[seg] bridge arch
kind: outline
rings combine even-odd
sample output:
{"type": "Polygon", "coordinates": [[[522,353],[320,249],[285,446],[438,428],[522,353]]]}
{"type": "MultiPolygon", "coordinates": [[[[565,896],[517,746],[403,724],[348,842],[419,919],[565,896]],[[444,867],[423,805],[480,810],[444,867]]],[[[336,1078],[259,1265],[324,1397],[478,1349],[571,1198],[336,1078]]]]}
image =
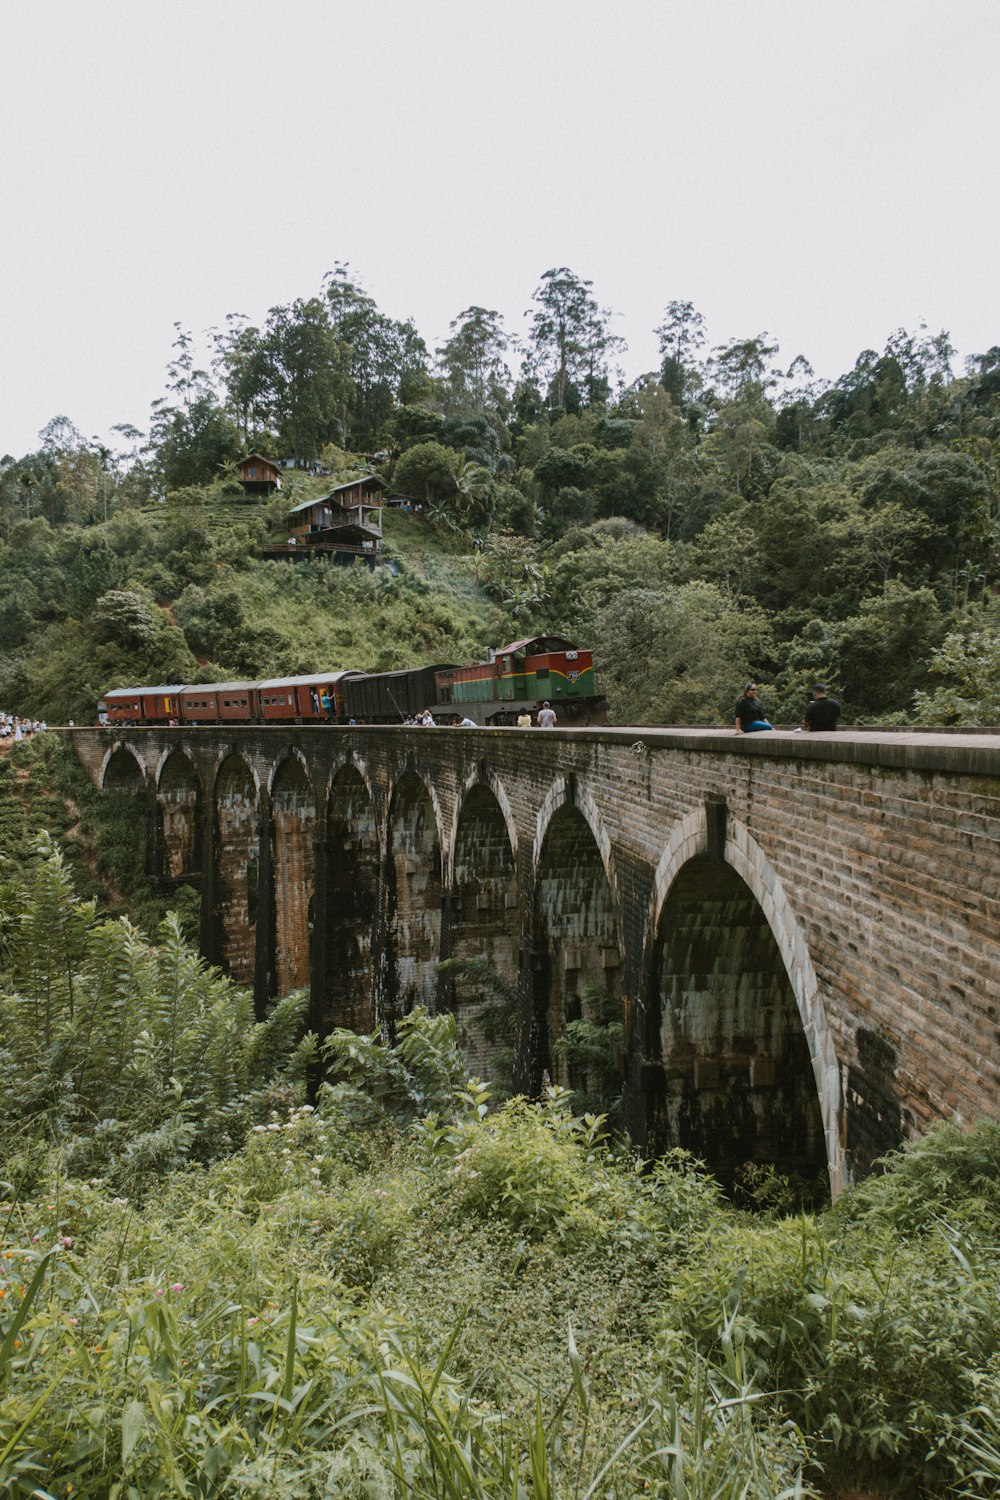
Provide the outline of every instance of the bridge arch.
{"type": "Polygon", "coordinates": [[[369,1033],[376,1025],[373,1002],[373,933],[377,925],[380,872],[378,821],[371,785],[362,767],[352,759],[337,766],[327,787],[322,834],[324,880],[317,887],[317,934],[320,945],[313,983],[314,1026],[321,1036],[337,1026],[369,1033]]]}
{"type": "Polygon", "coordinates": [[[700,808],[674,826],[657,866],[643,972],[646,997],[643,1049],[647,1145],[685,1144],[725,1177],[741,1160],[760,1154],[784,1170],[808,1171],[825,1164],[834,1197],[844,1186],[840,1078],[833,1038],[804,936],[776,872],[743,823],[729,818],[723,860],[710,853],[705,811],[700,808]]]}
{"type": "Polygon", "coordinates": [[[203,814],[203,797],[200,779],[190,757],[177,747],[169,747],[159,759],[156,777],[157,815],[163,877],[170,882],[200,877],[202,857],[201,827],[203,814]]]}
{"type": "Polygon", "coordinates": [[[621,1091],[622,1058],[620,1046],[607,1059],[602,1078],[594,1067],[585,1072],[573,1064],[565,1049],[566,1025],[579,1019],[625,1027],[627,1016],[618,890],[608,834],[592,798],[570,777],[558,777],[549,791],[536,819],[531,922],[531,1002],[522,1087],[535,1094],[545,1073],[562,1085],[605,1095],[621,1091]]]}
{"type": "Polygon", "coordinates": [[[119,791],[137,795],[146,789],[146,776],[145,771],[138,757],[130,747],[118,741],[105,755],[100,774],[100,786],[103,791],[119,791]]]}
{"type": "Polygon", "coordinates": [[[442,917],[442,824],[440,804],[436,791],[415,770],[407,769],[396,779],[388,807],[384,892],[386,905],[385,942],[375,998],[376,1020],[387,1023],[391,1031],[396,1020],[419,1004],[434,1010],[439,985],[436,967],[441,955],[442,917]]]}
{"type": "Polygon", "coordinates": [[[494,776],[481,780],[478,773],[467,779],[456,805],[451,847],[451,874],[446,943],[448,957],[462,962],[481,961],[494,978],[485,985],[460,971],[450,972],[442,991],[456,1014],[458,1038],[473,1074],[496,1076],[499,1055],[509,1047],[516,1018],[515,1003],[519,974],[519,908],[516,857],[516,831],[504,789],[494,776]]]}
{"type": "Polygon", "coordinates": [[[231,751],[218,764],[214,780],[215,920],[219,934],[219,959],[224,970],[240,984],[251,984],[254,975],[255,939],[259,894],[259,783],[252,767],[239,752],[231,751]]]}
{"type": "Polygon", "coordinates": [[[272,769],[269,788],[271,807],[271,835],[273,842],[275,921],[274,976],[277,994],[281,996],[308,985],[310,976],[310,938],[314,917],[313,903],[315,871],[314,848],[316,813],[315,796],[304,757],[294,749],[272,769]]]}

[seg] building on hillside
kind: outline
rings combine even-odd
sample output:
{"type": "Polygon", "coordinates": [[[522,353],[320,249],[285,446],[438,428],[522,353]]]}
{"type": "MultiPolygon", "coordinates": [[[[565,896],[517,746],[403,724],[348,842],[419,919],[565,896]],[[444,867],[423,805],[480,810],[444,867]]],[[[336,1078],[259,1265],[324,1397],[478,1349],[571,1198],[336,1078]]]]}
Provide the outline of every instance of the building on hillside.
{"type": "Polygon", "coordinates": [[[303,502],[291,508],[287,515],[288,539],[286,543],[266,545],[261,551],[263,556],[296,559],[320,556],[339,564],[360,560],[374,569],[381,561],[383,495],[386,488],[385,482],[377,476],[369,474],[336,486],[325,496],[303,502]]]}
{"type": "Polygon", "coordinates": [[[299,458],[292,456],[287,456],[277,460],[279,468],[287,470],[295,470],[316,477],[328,477],[331,471],[318,460],[299,458]]]}
{"type": "Polygon", "coordinates": [[[385,507],[399,510],[411,513],[420,514],[424,512],[425,508],[424,502],[402,494],[392,494],[385,497],[384,503],[385,507]]]}
{"type": "Polygon", "coordinates": [[[245,494],[263,495],[267,496],[281,489],[281,478],[277,463],[254,452],[237,461],[241,484],[245,494]]]}

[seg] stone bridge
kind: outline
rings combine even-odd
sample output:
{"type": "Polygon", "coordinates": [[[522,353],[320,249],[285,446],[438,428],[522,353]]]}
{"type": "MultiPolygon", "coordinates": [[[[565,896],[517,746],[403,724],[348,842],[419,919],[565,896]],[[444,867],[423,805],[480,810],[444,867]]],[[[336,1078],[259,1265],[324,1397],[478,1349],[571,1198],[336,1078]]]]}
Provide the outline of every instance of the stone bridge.
{"type": "Polygon", "coordinates": [[[149,870],[165,884],[200,887],[204,956],[254,992],[259,1016],[273,997],[308,984],[313,1028],[388,1029],[414,1004],[454,1011],[471,1069],[537,1095],[544,1076],[594,1094],[623,1093],[626,1125],[647,1153],[676,1143],[697,1153],[727,1182],[751,1159],[807,1175],[827,1170],[834,1194],[878,1155],[941,1116],[967,1121],[1000,1113],[1000,737],[855,732],[742,736],[720,731],[340,728],[335,727],[72,730],[76,750],[98,786],[142,798],[149,870]]]}

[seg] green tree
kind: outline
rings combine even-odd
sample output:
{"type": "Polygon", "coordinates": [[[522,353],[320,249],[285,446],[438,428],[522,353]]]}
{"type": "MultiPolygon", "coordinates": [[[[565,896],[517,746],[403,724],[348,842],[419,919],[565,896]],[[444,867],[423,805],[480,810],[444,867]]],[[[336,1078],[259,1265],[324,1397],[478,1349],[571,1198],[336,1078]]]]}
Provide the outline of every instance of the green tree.
{"type": "Polygon", "coordinates": [[[398,492],[433,505],[438,505],[454,500],[457,494],[456,476],[460,460],[455,451],[436,441],[417,443],[405,452],[398,461],[394,473],[394,485],[398,492]]]}
{"type": "Polygon", "coordinates": [[[346,353],[347,370],[350,380],[350,398],[343,415],[344,432],[340,444],[367,452],[381,439],[384,425],[397,399],[409,405],[424,393],[429,362],[426,346],[411,321],[397,322],[381,313],[373,299],[350,277],[347,263],[339,263],[324,279],[324,290],[333,334],[346,353]]]}
{"type": "Polygon", "coordinates": [[[535,310],[530,311],[528,372],[548,390],[550,405],[564,410],[574,403],[590,404],[606,399],[609,387],[607,364],[609,356],[625,344],[609,332],[610,312],[599,307],[591,292],[592,282],[581,279],[565,266],[545,272],[534,294],[535,310]]]}
{"type": "Polygon", "coordinates": [[[731,723],[733,706],[743,683],[759,675],[758,666],[772,657],[774,642],[766,614],[756,605],[741,607],[720,589],[709,583],[693,582],[671,591],[634,588],[621,592],[596,618],[595,663],[610,698],[615,722],[633,724],[694,724],[731,723]]]}
{"type": "Polygon", "coordinates": [[[497,311],[473,306],[464,311],[449,325],[451,337],[437,350],[437,357],[442,373],[441,387],[444,409],[450,414],[480,416],[487,407],[501,412],[508,407],[511,376],[504,357],[511,343],[497,311]]]}
{"type": "Polygon", "coordinates": [[[663,322],[654,330],[658,336],[661,359],[660,382],[675,404],[681,409],[699,381],[696,369],[698,351],[705,345],[705,321],[690,301],[674,300],[666,305],[663,322]]]}

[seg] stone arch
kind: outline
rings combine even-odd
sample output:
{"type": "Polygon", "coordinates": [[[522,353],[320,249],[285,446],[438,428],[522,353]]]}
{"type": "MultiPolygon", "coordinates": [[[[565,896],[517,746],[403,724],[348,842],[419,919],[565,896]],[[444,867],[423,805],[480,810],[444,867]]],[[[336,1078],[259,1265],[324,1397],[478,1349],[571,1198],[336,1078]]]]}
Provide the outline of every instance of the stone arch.
{"type": "Polygon", "coordinates": [[[388,813],[385,892],[386,903],[385,942],[380,978],[375,999],[377,1020],[391,1027],[397,1018],[419,1004],[434,1009],[438,987],[436,965],[441,955],[442,860],[439,805],[435,794],[416,772],[408,770],[399,777],[392,795],[388,813]]]}
{"type": "Polygon", "coordinates": [[[161,854],[162,877],[169,883],[194,882],[200,879],[202,851],[201,827],[203,804],[200,781],[193,763],[183,751],[175,747],[168,750],[161,759],[157,779],[157,810],[159,843],[161,854]]]}
{"type": "Polygon", "coordinates": [[[100,784],[103,791],[125,792],[131,795],[141,794],[146,788],[146,779],[145,772],[138,758],[132,749],[119,741],[106,755],[101,772],[100,784]]]}
{"type": "Polygon", "coordinates": [[[496,992],[487,995],[479,984],[460,974],[450,974],[442,989],[456,1015],[458,1038],[473,1074],[486,1077],[497,1073],[504,1052],[509,1050],[514,1021],[513,1000],[517,991],[519,967],[519,910],[516,861],[509,802],[505,808],[496,785],[473,779],[466,787],[457,808],[452,843],[451,872],[446,945],[449,958],[460,960],[484,959],[500,982],[496,992]]]}
{"type": "Polygon", "coordinates": [[[583,1071],[569,1061],[559,1048],[568,1022],[579,1019],[624,1025],[626,1018],[621,932],[609,839],[593,801],[576,787],[571,778],[559,778],[538,815],[533,886],[530,1025],[524,1053],[525,1089],[536,1093],[545,1073],[559,1083],[606,1097],[621,1092],[622,1052],[617,1046],[602,1068],[583,1071]]]}
{"type": "Polygon", "coordinates": [[[323,1035],[335,1026],[366,1032],[374,1029],[372,962],[373,936],[377,920],[379,881],[379,842],[374,800],[365,776],[357,765],[349,761],[334,773],[328,791],[323,836],[325,881],[319,895],[317,917],[322,956],[314,980],[314,1006],[317,1028],[323,1035]]]}
{"type": "Polygon", "coordinates": [[[504,821],[513,858],[516,860],[519,844],[518,832],[510,800],[503,782],[481,762],[478,768],[472,770],[466,777],[460,789],[453,815],[447,854],[446,878],[450,884],[455,878],[454,861],[459,822],[462,816],[465,799],[475,787],[487,788],[492,794],[499,808],[504,821]]]}
{"type": "Polygon", "coordinates": [[[804,937],[778,878],[760,847],[739,820],[729,819],[723,859],[711,852],[703,809],[675,824],[656,870],[647,954],[645,1024],[641,1041],[646,1148],[655,1150],[679,1143],[704,1159],[725,1182],[745,1160],[771,1161],[781,1170],[808,1174],[826,1167],[834,1197],[845,1183],[840,1128],[840,1080],[835,1048],[804,937]]]}
{"type": "Polygon", "coordinates": [[[258,862],[259,838],[258,784],[251,768],[240,754],[232,752],[219,763],[215,781],[214,842],[216,869],[214,921],[217,927],[220,964],[229,975],[241,984],[251,984],[254,974],[259,869],[258,862]]]}
{"type": "Polygon", "coordinates": [[[308,985],[310,974],[310,936],[312,928],[315,871],[314,850],[316,814],[315,798],[303,757],[293,750],[273,771],[270,781],[271,827],[274,878],[275,926],[274,978],[278,997],[308,985]]]}

